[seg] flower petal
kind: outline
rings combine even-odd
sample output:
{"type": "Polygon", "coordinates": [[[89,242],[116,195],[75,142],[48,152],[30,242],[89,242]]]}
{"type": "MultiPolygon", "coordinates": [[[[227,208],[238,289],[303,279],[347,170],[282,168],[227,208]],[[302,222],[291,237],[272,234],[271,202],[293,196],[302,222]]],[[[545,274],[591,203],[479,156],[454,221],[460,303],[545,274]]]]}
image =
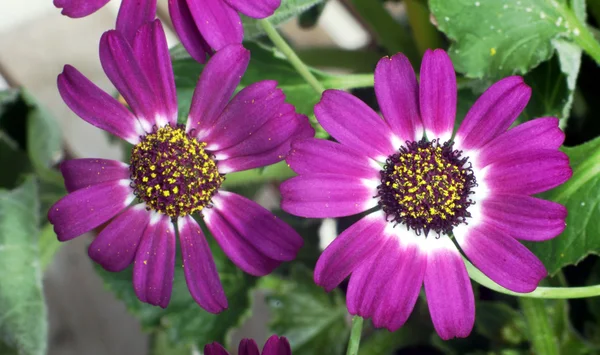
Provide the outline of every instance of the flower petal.
{"type": "Polygon", "coordinates": [[[349,93],[338,90],[326,90],[323,94],[321,100],[315,107],[314,111],[319,122],[328,133],[342,144],[352,147],[364,153],[377,161],[384,162],[388,156],[394,153],[399,146],[395,148],[394,141],[399,141],[390,128],[372,109],[363,102],[349,93]]]}
{"type": "Polygon", "coordinates": [[[186,216],[178,220],[179,235],[183,262],[183,268],[189,291],[196,302],[204,309],[212,313],[219,313],[227,308],[228,304],[214,261],[212,254],[207,241],[200,227],[192,217],[186,216]]]}
{"type": "Polygon", "coordinates": [[[132,43],[136,34],[136,31],[143,25],[154,20],[156,16],[157,0],[122,0],[119,10],[116,25],[116,29],[123,34],[123,35],[128,42],[132,43]]]}
{"type": "Polygon", "coordinates": [[[520,152],[514,154],[487,166],[483,171],[484,178],[489,188],[496,193],[531,194],[535,194],[549,190],[567,181],[572,176],[572,171],[569,165],[569,158],[565,153],[555,150],[540,149],[520,152]]]}
{"type": "Polygon", "coordinates": [[[105,5],[110,0],[54,0],[54,6],[58,8],[62,8],[62,14],[69,17],[74,18],[79,18],[87,16],[95,12],[105,5]]]}
{"type": "Polygon", "coordinates": [[[455,337],[464,338],[470,334],[475,322],[475,304],[472,286],[460,253],[450,239],[443,234],[438,240],[434,237],[427,238],[427,265],[424,282],[427,300],[432,320],[437,333],[442,339],[447,340],[455,337]]]}
{"type": "Polygon", "coordinates": [[[368,291],[376,294],[372,297],[367,298],[377,300],[372,306],[372,320],[375,327],[384,327],[391,331],[399,329],[406,321],[410,315],[415,305],[419,295],[425,274],[427,257],[423,250],[424,238],[417,236],[411,231],[406,231],[401,225],[392,229],[394,234],[391,239],[396,239],[389,247],[382,250],[379,257],[386,258],[385,262],[392,265],[391,274],[386,275],[385,270],[374,270],[369,283],[372,287],[368,291]],[[380,278],[379,282],[374,281],[380,278]]]}
{"type": "Polygon", "coordinates": [[[57,77],[57,84],[60,95],[69,108],[82,119],[91,124],[133,144],[138,144],[140,134],[143,130],[135,116],[114,98],[103,91],[84,76],[76,69],[69,65],[65,65],[63,72],[57,77]]]}
{"type": "Polygon", "coordinates": [[[214,342],[210,344],[206,344],[204,348],[204,355],[229,355],[229,354],[223,346],[216,342],[214,342]]]}
{"type": "Polygon", "coordinates": [[[68,192],[71,192],[109,181],[129,179],[130,173],[128,165],[119,161],[103,159],[96,159],[87,158],[83,159],[74,159],[65,161],[60,164],[60,169],[65,181],[65,186],[68,192]]]}
{"type": "Polygon", "coordinates": [[[225,0],[228,4],[236,10],[249,17],[254,18],[261,19],[272,15],[276,9],[280,6],[282,0],[225,0]]]}
{"type": "Polygon", "coordinates": [[[246,170],[270,165],[282,160],[287,156],[290,151],[292,142],[298,139],[302,139],[314,136],[315,132],[309,122],[307,117],[303,115],[293,113],[290,115],[281,117],[288,122],[275,129],[277,123],[264,127],[250,138],[235,146],[216,153],[217,159],[227,157],[225,160],[220,160],[218,164],[219,172],[226,174],[227,173],[246,170]],[[256,141],[256,137],[264,136],[267,131],[271,132],[272,136],[267,137],[263,140],[256,141]],[[281,138],[286,139],[280,143],[281,138]],[[269,150],[259,151],[266,148],[269,150]]]}
{"type": "Polygon", "coordinates": [[[279,337],[276,335],[272,335],[265,344],[263,348],[262,355],[292,355],[291,348],[289,343],[286,337],[279,337]]]}
{"type": "Polygon", "coordinates": [[[199,31],[192,16],[186,0],[169,0],[168,4],[171,21],[176,32],[184,47],[193,59],[201,63],[205,63],[207,59],[207,54],[212,54],[213,52],[211,48],[202,36],[199,31]]]}
{"type": "Polygon", "coordinates": [[[537,149],[558,149],[563,143],[565,136],[564,132],[559,127],[559,121],[557,118],[550,117],[534,119],[519,125],[503,133],[481,148],[477,157],[478,166],[483,167],[496,161],[505,159],[519,152],[537,149]]]}
{"type": "Polygon", "coordinates": [[[453,232],[460,246],[472,263],[491,279],[500,285],[514,292],[527,293],[533,291],[538,285],[541,279],[548,275],[544,266],[534,254],[504,231],[489,224],[480,224],[475,226],[468,226],[464,225],[454,228],[453,232]]]}
{"type": "Polygon", "coordinates": [[[156,212],[152,212],[151,222],[147,227],[143,235],[135,257],[135,261],[133,269],[133,282],[134,290],[137,296],[141,301],[164,308],[168,306],[171,296],[174,274],[176,248],[175,231],[173,225],[168,216],[156,212]]]}
{"type": "Polygon", "coordinates": [[[187,132],[196,130],[196,136],[202,140],[210,131],[231,98],[245,71],[248,65],[250,57],[250,52],[240,45],[230,45],[217,52],[208,62],[203,70],[193,95],[187,126],[187,132]]]}
{"type": "Polygon", "coordinates": [[[296,231],[287,224],[279,219],[269,211],[255,202],[236,194],[223,191],[221,191],[213,197],[213,209],[217,210],[235,230],[261,253],[274,260],[281,261],[290,261],[295,258],[299,250],[303,246],[303,241],[296,231]]]}
{"type": "Polygon", "coordinates": [[[377,189],[378,181],[359,178],[351,176],[334,174],[311,174],[294,177],[279,185],[282,196],[281,208],[287,212],[299,216],[313,218],[322,218],[348,216],[365,211],[377,205],[377,189]]]}
{"type": "Polygon", "coordinates": [[[339,174],[369,179],[380,179],[380,172],[381,168],[378,163],[350,147],[334,142],[322,139],[308,138],[309,139],[298,140],[294,142],[286,161],[293,171],[299,174],[313,174],[324,173],[339,174]]]}
{"type": "Polygon", "coordinates": [[[238,355],[260,355],[260,353],[258,347],[256,343],[253,339],[242,339],[239,344],[238,351],[238,355]]]}
{"type": "Polygon", "coordinates": [[[105,269],[112,272],[118,272],[123,270],[129,266],[133,261],[143,234],[150,220],[150,214],[145,208],[145,204],[139,204],[128,209],[113,220],[102,230],[90,245],[88,249],[88,254],[90,258],[99,264],[105,269]]]}
{"type": "Polygon", "coordinates": [[[468,112],[457,133],[455,140],[457,148],[462,149],[476,149],[482,147],[496,137],[507,130],[526,106],[531,96],[531,88],[525,84],[522,78],[518,76],[511,76],[497,82],[485,91],[468,112]]]}
{"type": "Polygon", "coordinates": [[[328,292],[332,290],[336,287],[358,267],[366,260],[377,253],[383,246],[384,242],[387,237],[383,234],[387,224],[385,217],[382,211],[376,211],[364,217],[340,234],[323,252],[319,258],[315,267],[314,280],[316,284],[322,287],[328,292]]]}
{"type": "Polygon", "coordinates": [[[211,150],[219,150],[233,146],[245,140],[260,129],[268,120],[279,115],[293,114],[295,108],[291,105],[284,104],[285,96],[281,90],[277,88],[277,82],[269,80],[255,83],[245,87],[231,100],[212,127],[210,132],[201,139],[208,143],[206,149],[211,150]]]}
{"type": "Polygon", "coordinates": [[[132,202],[135,197],[128,180],[121,180],[109,181],[70,193],[61,199],[52,206],[48,213],[48,219],[50,223],[54,225],[54,230],[57,236],[60,241],[66,241],[88,232],[109,220],[123,210],[132,202]]]}
{"type": "Polygon", "coordinates": [[[419,107],[419,88],[414,70],[407,57],[403,53],[399,53],[391,57],[384,57],[379,61],[375,70],[375,90],[377,98],[382,114],[394,133],[399,137],[401,141],[412,141],[419,140],[423,134],[423,126],[420,118],[419,107]]]}
{"type": "Polygon", "coordinates": [[[133,44],[133,50],[142,70],[148,79],[156,95],[154,99],[158,110],[156,120],[159,127],[162,127],[168,123],[173,127],[177,125],[177,116],[178,106],[172,65],[170,56],[164,31],[160,19],[146,24],[137,30],[133,44]]]}
{"type": "Polygon", "coordinates": [[[105,73],[131,108],[136,116],[140,121],[145,131],[149,132],[151,128],[156,122],[156,116],[161,114],[160,109],[156,104],[156,96],[145,74],[140,67],[133,51],[130,45],[122,35],[117,30],[110,30],[103,34],[100,41],[100,60],[105,73]]]}
{"type": "Polygon", "coordinates": [[[486,221],[506,231],[506,233],[515,238],[523,240],[536,241],[544,241],[555,237],[561,233],[566,227],[565,220],[567,216],[567,209],[563,206],[557,203],[529,196],[522,195],[502,194],[494,194],[486,198],[482,203],[482,210],[486,221]]]}
{"type": "Polygon", "coordinates": [[[429,140],[439,138],[442,143],[450,139],[452,136],[456,114],[457,98],[457,93],[456,76],[453,65],[448,55],[444,50],[436,49],[435,51],[427,50],[423,57],[420,72],[420,85],[419,98],[421,115],[427,136],[429,140]]]}
{"type": "Polygon", "coordinates": [[[243,39],[243,28],[241,20],[236,10],[231,7],[223,0],[187,0],[187,4],[200,32],[210,46],[217,51],[230,44],[240,44],[243,39]]]}
{"type": "Polygon", "coordinates": [[[281,264],[281,261],[273,260],[262,253],[249,241],[247,237],[240,234],[225,218],[216,208],[209,208],[203,210],[204,219],[208,228],[220,246],[233,263],[245,272],[255,276],[263,276],[272,272],[275,268],[281,264]]]}

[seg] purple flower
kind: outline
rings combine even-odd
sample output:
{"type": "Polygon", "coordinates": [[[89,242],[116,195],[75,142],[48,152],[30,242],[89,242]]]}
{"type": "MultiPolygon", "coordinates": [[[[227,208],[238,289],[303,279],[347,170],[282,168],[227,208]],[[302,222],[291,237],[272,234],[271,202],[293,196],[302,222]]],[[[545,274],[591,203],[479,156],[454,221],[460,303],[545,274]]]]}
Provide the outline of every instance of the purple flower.
{"type": "Polygon", "coordinates": [[[255,202],[220,188],[228,173],[269,165],[283,159],[289,150],[291,139],[311,137],[314,133],[306,117],[295,113],[294,106],[284,103],[285,96],[274,81],[263,81],[247,86],[230,100],[248,64],[250,53],[240,45],[230,45],[218,52],[205,66],[193,96],[187,125],[177,125],[177,98],[169,54],[161,22],[156,20],[138,29],[132,48],[118,31],[108,31],[101,38],[100,59],[106,74],[130,106],[131,111],[96,86],[73,67],[67,65],[58,78],[58,88],[65,103],[84,120],[133,144],[129,164],[103,159],[77,159],[64,162],[61,168],[69,194],[51,207],[48,216],[60,241],[70,240],[111,220],[89,247],[89,256],[109,271],[121,271],[133,262],[133,282],[136,294],[141,301],[166,308],[170,299],[175,263],[176,228],[180,239],[186,282],[193,298],[205,309],[216,314],[228,306],[208,244],[201,229],[191,215],[198,212],[225,253],[236,265],[249,274],[259,276],[268,274],[282,262],[294,259],[303,241],[293,229],[255,202]],[[139,203],[129,206],[137,198],[139,203]]]}
{"type": "MultiPolygon", "coordinates": [[[[156,16],[157,0],[123,0],[118,13],[116,27],[128,41],[132,41],[138,28],[144,24],[153,20],[156,16]]],[[[87,16],[95,12],[104,6],[110,0],[54,0],[54,5],[58,8],[62,8],[62,14],[72,18],[78,18],[87,16]]]]}
{"type": "MultiPolygon", "coordinates": [[[[255,341],[251,339],[244,339],[240,342],[238,350],[238,355],[290,355],[292,354],[289,342],[285,337],[278,337],[277,335],[273,335],[267,340],[261,354],[255,341]]],[[[230,355],[219,343],[213,342],[215,343],[207,344],[204,348],[204,355],[230,355]]]]}
{"type": "MultiPolygon", "coordinates": [[[[243,37],[243,25],[238,12],[253,18],[264,18],[270,16],[280,5],[281,0],[169,0],[169,12],[174,27],[183,45],[193,58],[202,63],[206,62],[207,54],[212,55],[214,50],[218,50],[230,44],[241,44],[243,37]]],[[[127,40],[131,41],[135,35],[136,30],[145,23],[153,20],[156,16],[157,0],[123,0],[117,19],[117,30],[121,31],[127,40]]],[[[110,0],[54,0],[54,5],[62,9],[62,14],[74,18],[84,17],[93,13],[105,5],[110,0]]]]}
{"type": "Polygon", "coordinates": [[[287,160],[292,169],[300,175],[281,185],[283,209],[298,216],[322,218],[347,216],[378,208],[344,231],[323,253],[316,266],[315,282],[329,291],[351,274],[347,297],[349,313],[372,318],[374,325],[394,331],[403,325],[414,307],[423,283],[435,329],[443,339],[468,336],[474,324],[474,298],[469,278],[456,243],[477,267],[495,282],[513,291],[525,293],[534,290],[547,273],[541,262],[517,240],[544,241],[563,232],[567,211],[562,205],[530,196],[555,187],[568,180],[572,173],[566,155],[558,150],[565,138],[556,118],[539,118],[509,129],[528,102],[532,91],[519,76],[508,77],[491,86],[471,108],[457,132],[453,137],[457,95],[456,80],[452,62],[443,50],[426,52],[422,62],[420,86],[407,58],[401,54],[381,59],[375,71],[375,90],[384,120],[363,102],[343,91],[327,90],[315,108],[317,120],[339,143],[311,138],[294,143],[287,160]]]}

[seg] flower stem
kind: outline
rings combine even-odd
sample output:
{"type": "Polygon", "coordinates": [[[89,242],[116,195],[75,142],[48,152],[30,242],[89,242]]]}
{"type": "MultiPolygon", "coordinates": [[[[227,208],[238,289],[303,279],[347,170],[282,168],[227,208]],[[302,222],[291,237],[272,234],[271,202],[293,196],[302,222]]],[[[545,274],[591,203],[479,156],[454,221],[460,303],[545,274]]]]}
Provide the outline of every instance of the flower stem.
{"type": "Polygon", "coordinates": [[[519,302],[528,326],[529,337],[533,353],[537,354],[554,355],[559,355],[558,346],[556,341],[545,305],[545,301],[540,299],[520,298],[519,302]]]}
{"type": "Polygon", "coordinates": [[[357,315],[352,318],[352,327],[346,355],[357,355],[358,353],[361,337],[363,322],[363,318],[357,315]]]}
{"type": "Polygon", "coordinates": [[[266,19],[259,20],[262,27],[275,46],[287,57],[290,63],[296,70],[317,93],[321,94],[325,89],[324,87],[297,55],[293,49],[289,46],[285,40],[277,31],[271,23],[266,19]]]}
{"type": "Polygon", "coordinates": [[[520,297],[525,298],[552,299],[565,299],[584,298],[600,296],[600,285],[581,287],[538,287],[533,291],[529,293],[519,293],[513,292],[497,284],[486,276],[468,261],[464,260],[469,275],[472,280],[488,288],[497,292],[520,297]]]}
{"type": "Polygon", "coordinates": [[[439,33],[436,27],[430,22],[430,12],[426,3],[419,0],[406,0],[405,3],[407,13],[410,26],[414,35],[414,39],[420,55],[421,57],[427,49],[443,48],[443,44],[439,33]]]}
{"type": "Polygon", "coordinates": [[[568,23],[572,24],[573,28],[570,30],[572,34],[572,40],[578,45],[591,57],[595,60],[597,64],[600,64],[600,43],[595,38],[593,34],[588,27],[584,20],[577,17],[573,10],[565,6],[559,6],[558,9],[560,13],[564,16],[568,23]]]}

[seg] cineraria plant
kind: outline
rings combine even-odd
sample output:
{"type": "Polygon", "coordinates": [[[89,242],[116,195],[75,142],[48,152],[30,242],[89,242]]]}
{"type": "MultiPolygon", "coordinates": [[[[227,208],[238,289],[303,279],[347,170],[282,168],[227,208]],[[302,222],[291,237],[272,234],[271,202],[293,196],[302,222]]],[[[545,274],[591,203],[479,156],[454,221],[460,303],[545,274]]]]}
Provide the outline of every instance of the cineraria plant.
{"type": "MultiPolygon", "coordinates": [[[[79,237],[104,284],[150,334],[153,354],[260,355],[448,353],[452,354],[594,354],[600,352],[600,152],[597,82],[600,78],[600,2],[579,0],[347,0],[333,4],[316,0],[122,0],[114,26],[97,39],[99,64],[117,91],[107,93],[68,63],[57,77],[57,91],[65,106],[86,122],[105,132],[124,152],[121,161],[80,156],[65,148],[57,123],[24,89],[0,92],[0,274],[0,353],[38,354],[52,351],[41,275],[64,243],[79,237]],[[303,28],[334,24],[342,10],[367,32],[372,41],[362,49],[293,47],[280,33],[279,25],[296,17],[303,28]],[[169,50],[165,29],[168,25],[180,41],[169,50]]],[[[73,19],[90,15],[110,1],[53,0],[58,12],[73,19]]],[[[309,36],[288,31],[289,37],[309,36]]]]}

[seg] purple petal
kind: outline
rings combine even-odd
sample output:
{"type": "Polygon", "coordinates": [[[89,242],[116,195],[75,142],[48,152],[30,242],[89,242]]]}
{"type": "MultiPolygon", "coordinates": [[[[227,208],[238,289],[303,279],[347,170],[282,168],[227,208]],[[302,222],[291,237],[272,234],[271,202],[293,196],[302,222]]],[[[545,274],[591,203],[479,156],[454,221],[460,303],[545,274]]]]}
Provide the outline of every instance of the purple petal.
{"type": "Polygon", "coordinates": [[[84,76],[76,69],[69,65],[65,65],[63,72],[57,77],[57,84],[60,95],[69,108],[81,118],[91,124],[133,144],[139,143],[139,137],[143,130],[135,116],[114,98],[103,91],[84,76]]]}
{"type": "Polygon", "coordinates": [[[162,127],[168,123],[173,126],[177,126],[177,116],[178,106],[172,65],[164,31],[161,22],[158,20],[146,24],[140,28],[135,35],[135,39],[133,43],[133,50],[142,70],[148,79],[156,95],[154,99],[158,110],[156,120],[158,126],[162,127]]]}
{"type": "Polygon", "coordinates": [[[279,185],[282,196],[281,208],[287,212],[299,216],[313,218],[341,217],[351,215],[365,211],[377,205],[377,190],[378,180],[369,180],[351,176],[334,174],[311,174],[294,177],[279,185]]]}
{"type": "Polygon", "coordinates": [[[281,0],[225,0],[228,4],[236,10],[249,17],[254,18],[261,19],[272,15],[276,9],[280,6],[281,0]]]}
{"type": "Polygon", "coordinates": [[[387,236],[384,235],[384,230],[387,225],[383,212],[379,211],[370,214],[360,220],[351,226],[342,233],[325,249],[319,258],[315,267],[314,280],[316,284],[322,287],[328,292],[332,290],[336,287],[358,267],[366,260],[377,253],[382,247],[387,236]]]}
{"type": "Polygon", "coordinates": [[[407,57],[403,53],[399,53],[391,57],[384,57],[379,61],[375,70],[375,90],[377,98],[382,114],[394,133],[399,137],[401,141],[412,141],[419,140],[423,134],[423,126],[420,118],[419,107],[419,89],[415,73],[407,57]]]}
{"type": "Polygon", "coordinates": [[[572,175],[572,171],[569,165],[569,158],[565,153],[555,150],[531,150],[517,153],[514,154],[487,166],[484,171],[486,184],[497,193],[527,194],[525,195],[535,194],[549,190],[567,181],[572,175]]]}
{"type": "Polygon", "coordinates": [[[247,237],[240,234],[225,218],[216,208],[208,208],[203,210],[204,219],[208,228],[224,252],[231,260],[234,264],[244,271],[255,276],[263,276],[271,273],[275,268],[281,264],[281,261],[273,260],[262,253],[249,241],[247,237]]]}
{"type": "Polygon", "coordinates": [[[229,101],[247,68],[251,53],[240,45],[230,45],[217,52],[208,62],[203,70],[193,95],[187,126],[187,131],[197,130],[196,134],[199,140],[205,137],[210,131],[229,101]]]}
{"type": "Polygon", "coordinates": [[[292,354],[290,345],[286,337],[279,337],[276,335],[272,335],[265,344],[263,348],[262,355],[290,355],[292,354]]]}
{"type": "Polygon", "coordinates": [[[121,180],[109,181],[70,193],[61,199],[52,206],[48,213],[48,219],[50,223],[54,225],[54,230],[60,241],[66,241],[88,232],[109,220],[123,210],[132,202],[135,197],[128,180],[121,180]]]}
{"type": "Polygon", "coordinates": [[[496,137],[507,130],[525,107],[531,95],[531,88],[524,83],[522,78],[518,76],[512,76],[499,81],[486,90],[470,109],[460,127],[455,138],[455,142],[460,149],[476,149],[482,147],[496,137]]]}
{"type": "Polygon", "coordinates": [[[190,11],[186,0],[169,0],[169,11],[172,23],[178,36],[187,52],[197,61],[201,63],[205,63],[207,59],[207,54],[213,54],[212,50],[200,33],[195,23],[190,11]]]}
{"type": "Polygon", "coordinates": [[[123,34],[123,35],[128,42],[132,43],[136,34],[136,31],[143,25],[154,20],[156,16],[157,0],[123,0],[120,6],[116,24],[116,29],[123,34]]]}
{"type": "Polygon", "coordinates": [[[217,210],[235,230],[261,253],[274,260],[281,261],[291,261],[295,258],[299,250],[303,245],[303,241],[296,231],[287,224],[279,219],[269,211],[255,202],[236,194],[222,191],[213,197],[213,209],[217,210]]]}
{"type": "Polygon", "coordinates": [[[206,136],[201,139],[208,143],[206,149],[215,151],[230,147],[239,143],[249,138],[253,134],[259,131],[262,126],[270,119],[279,115],[294,114],[294,108],[292,105],[284,104],[285,96],[281,90],[276,88],[277,82],[269,80],[255,83],[247,86],[238,93],[225,108],[206,136]]]}
{"type": "Polygon", "coordinates": [[[220,343],[214,342],[210,344],[206,344],[204,348],[204,355],[229,355],[225,348],[224,348],[219,344],[220,343]]]}
{"type": "Polygon", "coordinates": [[[439,138],[442,143],[450,139],[452,135],[456,113],[457,97],[457,92],[456,77],[453,65],[445,50],[437,49],[433,51],[427,50],[423,57],[420,73],[420,92],[419,92],[421,116],[426,133],[429,140],[439,138]]]}
{"type": "Polygon", "coordinates": [[[380,179],[380,172],[381,168],[378,163],[350,147],[334,142],[322,139],[309,138],[302,140],[298,140],[292,144],[292,148],[286,160],[289,166],[298,174],[313,174],[324,173],[339,174],[369,179],[380,179]]]}
{"type": "Polygon", "coordinates": [[[299,139],[303,139],[314,136],[315,132],[309,122],[307,116],[294,113],[291,115],[280,117],[287,122],[278,127],[281,129],[274,129],[279,125],[275,122],[267,127],[263,126],[260,131],[255,134],[250,138],[235,146],[216,153],[218,159],[224,155],[232,157],[219,161],[218,168],[220,173],[227,173],[246,170],[270,165],[280,161],[286,158],[291,148],[291,142],[299,139]],[[264,135],[268,131],[272,133],[272,136],[268,136],[263,140],[257,140],[256,138],[264,135]],[[281,138],[285,138],[283,142],[279,142],[281,138]],[[259,151],[266,148],[269,150],[259,151]]]}
{"type": "Polygon", "coordinates": [[[220,313],[228,307],[228,303],[207,241],[200,227],[192,217],[186,216],[178,220],[179,235],[183,262],[183,268],[189,291],[196,302],[204,309],[212,313],[220,313]]]}
{"type": "Polygon", "coordinates": [[[472,286],[460,253],[450,239],[446,236],[442,236],[438,239],[431,237],[427,238],[427,247],[428,251],[426,272],[424,282],[427,301],[434,326],[438,334],[442,339],[447,340],[455,337],[464,338],[470,334],[474,325],[475,315],[475,304],[472,286]]]}
{"type": "Polygon", "coordinates": [[[134,290],[137,296],[141,301],[164,308],[168,306],[171,296],[174,274],[176,247],[175,231],[169,217],[156,212],[152,212],[151,222],[147,227],[144,233],[135,257],[135,261],[133,271],[133,282],[134,290]]]}
{"type": "Polygon", "coordinates": [[[141,123],[146,132],[150,131],[152,126],[156,123],[156,116],[161,114],[160,109],[156,104],[156,96],[145,74],[140,67],[131,46],[119,32],[115,30],[111,30],[104,33],[100,41],[100,58],[103,69],[108,77],[131,108],[141,123]]]}
{"type": "Polygon", "coordinates": [[[260,353],[258,347],[256,343],[253,339],[242,339],[240,342],[238,349],[238,355],[260,355],[260,353]]]}
{"type": "Polygon", "coordinates": [[[123,270],[129,266],[133,261],[144,231],[150,220],[150,214],[145,208],[145,204],[139,204],[130,208],[118,216],[105,227],[98,235],[90,245],[88,249],[88,254],[90,258],[99,264],[105,269],[112,272],[118,272],[123,270]]]}
{"type": "Polygon", "coordinates": [[[241,44],[243,37],[243,28],[241,20],[236,10],[231,7],[224,0],[187,0],[188,7],[200,32],[209,45],[217,51],[230,44],[241,44]]]}
{"type": "Polygon", "coordinates": [[[563,206],[557,203],[523,195],[497,194],[487,197],[482,203],[482,210],[487,222],[501,228],[509,235],[518,239],[534,241],[544,241],[555,237],[561,233],[566,227],[565,220],[567,216],[567,209],[563,206]]]}
{"type": "Polygon", "coordinates": [[[538,285],[539,281],[547,275],[547,271],[537,257],[523,245],[500,229],[488,224],[480,224],[455,228],[453,232],[459,244],[471,262],[487,276],[498,284],[514,292],[527,293],[533,291],[538,285]]]}
{"type": "Polygon", "coordinates": [[[496,161],[505,159],[519,152],[537,149],[558,149],[564,141],[565,135],[559,127],[559,120],[556,118],[541,118],[529,121],[515,127],[500,135],[481,148],[476,161],[481,168],[496,161]]]}
{"type": "Polygon", "coordinates": [[[68,192],[73,192],[80,189],[87,188],[105,182],[109,181],[129,179],[130,173],[128,165],[119,161],[102,159],[95,159],[87,158],[85,159],[74,159],[65,161],[60,164],[60,169],[65,181],[65,186],[68,192]]]}
{"type": "Polygon", "coordinates": [[[374,270],[370,277],[368,292],[373,295],[364,299],[372,299],[377,301],[369,308],[373,311],[372,320],[375,327],[384,327],[391,331],[397,330],[406,322],[414,307],[420,292],[426,269],[426,256],[423,250],[423,239],[406,230],[401,225],[396,228],[404,230],[393,230],[397,235],[390,238],[393,242],[389,248],[384,247],[379,255],[391,266],[391,270],[386,272],[385,268],[374,270]]]}
{"type": "Polygon", "coordinates": [[[95,12],[105,5],[110,0],[54,0],[54,6],[63,9],[61,13],[66,16],[73,18],[79,18],[87,16],[95,12]]]}
{"type": "Polygon", "coordinates": [[[349,93],[338,90],[326,90],[323,94],[321,100],[315,107],[314,111],[319,122],[328,133],[342,144],[352,147],[381,162],[385,161],[389,155],[393,154],[398,147],[395,147],[394,141],[399,141],[390,128],[372,109],[363,102],[349,93]]]}

